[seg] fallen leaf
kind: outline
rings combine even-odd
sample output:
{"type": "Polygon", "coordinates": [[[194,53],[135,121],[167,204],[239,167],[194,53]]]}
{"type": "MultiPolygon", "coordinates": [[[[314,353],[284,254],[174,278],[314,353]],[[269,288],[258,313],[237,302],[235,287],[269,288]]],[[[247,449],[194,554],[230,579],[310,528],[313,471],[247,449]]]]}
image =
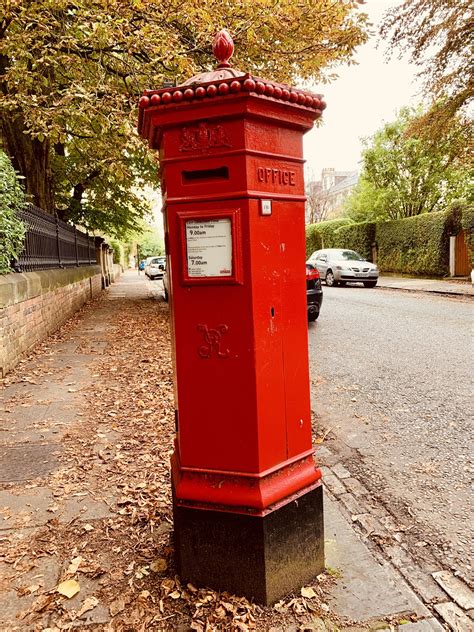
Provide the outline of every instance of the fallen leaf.
{"type": "Polygon", "coordinates": [[[87,532],[93,531],[94,527],[91,524],[87,523],[83,525],[83,530],[87,532]]]}
{"type": "Polygon", "coordinates": [[[150,564],[150,570],[157,573],[165,571],[167,568],[167,561],[163,558],[159,558],[155,560],[150,564]]]}
{"type": "Polygon", "coordinates": [[[125,602],[123,598],[119,598],[115,600],[109,605],[109,611],[111,616],[113,617],[124,610],[125,608],[125,602]]]}
{"type": "Polygon", "coordinates": [[[177,598],[178,600],[181,596],[181,593],[178,591],[173,591],[173,592],[169,594],[169,597],[176,600],[177,598]]]}
{"type": "Polygon", "coordinates": [[[79,583],[75,580],[67,580],[60,583],[56,588],[56,592],[67,597],[69,599],[73,597],[80,591],[80,587],[79,583]]]}
{"type": "Polygon", "coordinates": [[[30,595],[35,592],[40,588],[40,585],[35,584],[37,585],[32,585],[25,587],[24,587],[17,589],[17,591],[20,597],[21,596],[30,595]]]}
{"type": "Polygon", "coordinates": [[[77,556],[71,560],[71,562],[67,570],[67,574],[69,574],[74,575],[77,571],[79,567],[83,560],[82,556],[77,556]]]}
{"type": "Polygon", "coordinates": [[[77,617],[80,617],[85,613],[93,609],[98,605],[99,601],[96,597],[92,596],[93,597],[87,597],[84,601],[81,607],[77,613],[77,617]]]}
{"type": "Polygon", "coordinates": [[[310,599],[316,597],[316,594],[314,590],[310,587],[303,587],[301,590],[301,596],[310,599]]]}

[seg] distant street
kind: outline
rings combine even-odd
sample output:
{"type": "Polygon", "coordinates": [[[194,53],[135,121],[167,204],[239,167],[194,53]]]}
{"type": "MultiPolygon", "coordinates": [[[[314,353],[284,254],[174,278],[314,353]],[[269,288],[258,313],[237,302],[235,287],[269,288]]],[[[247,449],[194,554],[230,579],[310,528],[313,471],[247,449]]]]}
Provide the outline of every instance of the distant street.
{"type": "Polygon", "coordinates": [[[472,388],[474,303],[469,299],[456,299],[444,296],[357,287],[324,288],[324,302],[319,320],[309,327],[309,347],[313,389],[313,408],[322,427],[329,429],[324,444],[341,455],[351,470],[396,517],[404,521],[412,535],[410,543],[419,554],[430,550],[448,566],[460,571],[467,577],[472,576],[472,505],[469,501],[472,482],[473,392],[472,388]]]}

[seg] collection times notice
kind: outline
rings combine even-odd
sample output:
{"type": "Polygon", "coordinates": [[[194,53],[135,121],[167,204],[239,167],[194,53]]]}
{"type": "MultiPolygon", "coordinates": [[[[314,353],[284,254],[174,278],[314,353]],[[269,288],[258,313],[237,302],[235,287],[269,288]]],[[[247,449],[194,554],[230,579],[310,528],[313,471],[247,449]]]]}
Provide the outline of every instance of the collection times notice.
{"type": "Polygon", "coordinates": [[[186,236],[188,276],[192,278],[201,277],[226,277],[232,275],[232,232],[230,219],[221,219],[205,221],[186,221],[186,236]]]}

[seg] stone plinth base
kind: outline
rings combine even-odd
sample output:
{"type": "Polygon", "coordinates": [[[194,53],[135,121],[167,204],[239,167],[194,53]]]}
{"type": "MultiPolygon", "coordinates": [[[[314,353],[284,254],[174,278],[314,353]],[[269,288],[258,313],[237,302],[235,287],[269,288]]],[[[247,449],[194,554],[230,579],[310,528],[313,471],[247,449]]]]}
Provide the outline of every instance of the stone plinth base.
{"type": "Polygon", "coordinates": [[[324,569],[323,489],[321,483],[312,490],[263,516],[253,516],[210,510],[181,507],[174,503],[174,531],[178,571],[182,579],[198,587],[206,586],[244,596],[260,604],[271,605],[289,592],[298,590],[324,569]]]}

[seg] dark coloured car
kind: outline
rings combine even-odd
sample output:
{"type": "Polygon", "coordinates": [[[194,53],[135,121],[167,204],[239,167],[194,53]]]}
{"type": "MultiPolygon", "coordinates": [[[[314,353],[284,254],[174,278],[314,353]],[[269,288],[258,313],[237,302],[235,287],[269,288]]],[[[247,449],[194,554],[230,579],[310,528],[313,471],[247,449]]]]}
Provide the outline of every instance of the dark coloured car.
{"type": "Polygon", "coordinates": [[[323,295],[319,271],[313,265],[306,263],[306,287],[307,301],[308,321],[315,321],[319,316],[321,306],[323,299],[323,295]]]}
{"type": "Polygon", "coordinates": [[[165,301],[168,302],[169,298],[169,284],[168,273],[166,269],[165,269],[162,280],[163,285],[164,297],[165,301]]]}

